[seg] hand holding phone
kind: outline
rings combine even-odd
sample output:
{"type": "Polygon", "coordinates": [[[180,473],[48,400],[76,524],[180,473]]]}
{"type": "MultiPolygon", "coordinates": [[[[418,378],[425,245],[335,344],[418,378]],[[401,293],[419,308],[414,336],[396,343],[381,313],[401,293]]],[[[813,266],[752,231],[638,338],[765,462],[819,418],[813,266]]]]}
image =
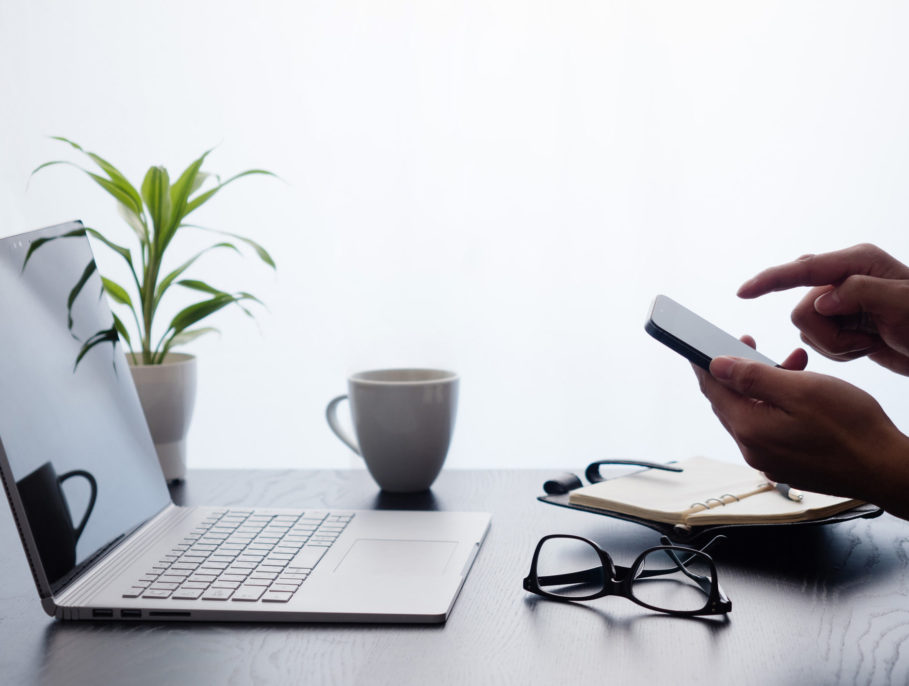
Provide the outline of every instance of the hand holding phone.
{"type": "Polygon", "coordinates": [[[710,363],[714,358],[722,356],[733,356],[749,359],[773,366],[781,366],[756,350],[697,315],[665,295],[658,295],[653,302],[645,329],[652,336],[705,370],[709,370],[710,363]]]}

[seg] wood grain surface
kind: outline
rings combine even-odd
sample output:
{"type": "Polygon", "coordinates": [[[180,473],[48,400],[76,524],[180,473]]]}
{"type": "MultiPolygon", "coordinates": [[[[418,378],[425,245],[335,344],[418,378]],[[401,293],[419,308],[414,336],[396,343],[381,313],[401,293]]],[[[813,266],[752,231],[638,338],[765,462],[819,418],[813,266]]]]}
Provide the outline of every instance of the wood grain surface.
{"type": "Polygon", "coordinates": [[[62,623],[48,618],[42,611],[7,508],[0,515],[0,682],[7,684],[411,684],[543,684],[547,683],[664,684],[909,684],[909,523],[888,516],[821,527],[782,527],[737,532],[715,552],[721,582],[734,607],[728,619],[681,619],[651,613],[624,599],[611,597],[584,604],[559,604],[529,595],[520,588],[536,541],[546,533],[573,533],[590,537],[609,550],[618,564],[628,564],[642,549],[658,542],[655,532],[627,523],[541,504],[535,500],[548,471],[469,471],[445,470],[430,493],[416,497],[383,496],[363,471],[196,471],[172,493],[177,503],[192,504],[411,509],[481,510],[493,512],[492,528],[448,621],[444,626],[339,625],[62,623]]]}

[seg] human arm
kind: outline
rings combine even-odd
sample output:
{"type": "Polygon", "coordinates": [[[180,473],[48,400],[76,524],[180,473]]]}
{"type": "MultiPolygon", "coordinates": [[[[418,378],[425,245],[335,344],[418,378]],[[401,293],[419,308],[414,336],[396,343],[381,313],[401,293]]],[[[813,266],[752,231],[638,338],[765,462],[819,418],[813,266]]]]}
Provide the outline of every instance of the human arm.
{"type": "Polygon", "coordinates": [[[781,369],[739,358],[722,357],[714,359],[708,372],[695,368],[701,387],[721,422],[737,443],[746,461],[772,479],[801,489],[855,498],[873,503],[902,518],[909,519],[909,439],[896,428],[876,401],[862,390],[834,377],[803,371],[804,353],[788,359],[781,369]]]}
{"type": "Polygon", "coordinates": [[[794,261],[766,269],[739,288],[739,297],[754,298],[770,292],[805,286],[813,287],[793,310],[792,321],[800,330],[803,341],[828,358],[843,361],[865,356],[879,364],[900,374],[909,375],[909,268],[882,250],[870,244],[862,244],[843,250],[815,255],[806,255],[794,261]]]}

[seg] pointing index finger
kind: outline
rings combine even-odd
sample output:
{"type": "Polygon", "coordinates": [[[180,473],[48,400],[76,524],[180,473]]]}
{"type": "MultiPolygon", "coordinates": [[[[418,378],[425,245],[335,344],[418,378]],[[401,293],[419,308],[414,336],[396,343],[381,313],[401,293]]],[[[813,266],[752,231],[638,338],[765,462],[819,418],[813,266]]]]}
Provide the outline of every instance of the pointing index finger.
{"type": "Polygon", "coordinates": [[[849,275],[858,273],[865,274],[871,265],[867,255],[862,254],[858,247],[817,255],[805,255],[794,261],[766,269],[742,285],[737,292],[738,296],[744,298],[755,298],[770,292],[780,291],[801,286],[819,286],[839,283],[849,275]]]}

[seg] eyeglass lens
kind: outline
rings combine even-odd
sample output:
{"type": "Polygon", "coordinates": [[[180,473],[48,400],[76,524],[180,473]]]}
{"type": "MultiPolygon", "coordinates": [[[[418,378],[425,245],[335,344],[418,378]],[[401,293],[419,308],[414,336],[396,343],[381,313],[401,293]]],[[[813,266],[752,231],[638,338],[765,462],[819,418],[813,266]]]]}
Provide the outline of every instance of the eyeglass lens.
{"type": "Polygon", "coordinates": [[[634,578],[631,588],[632,595],[641,602],[656,608],[677,612],[693,612],[701,610],[707,605],[710,592],[714,582],[711,565],[703,554],[676,549],[651,551],[645,556],[640,565],[633,570],[634,578]]]}
{"type": "Polygon", "coordinates": [[[540,549],[537,561],[537,580],[541,589],[551,594],[569,598],[582,598],[594,595],[604,589],[606,575],[597,551],[588,542],[572,538],[556,537],[545,540],[540,549]]]}

